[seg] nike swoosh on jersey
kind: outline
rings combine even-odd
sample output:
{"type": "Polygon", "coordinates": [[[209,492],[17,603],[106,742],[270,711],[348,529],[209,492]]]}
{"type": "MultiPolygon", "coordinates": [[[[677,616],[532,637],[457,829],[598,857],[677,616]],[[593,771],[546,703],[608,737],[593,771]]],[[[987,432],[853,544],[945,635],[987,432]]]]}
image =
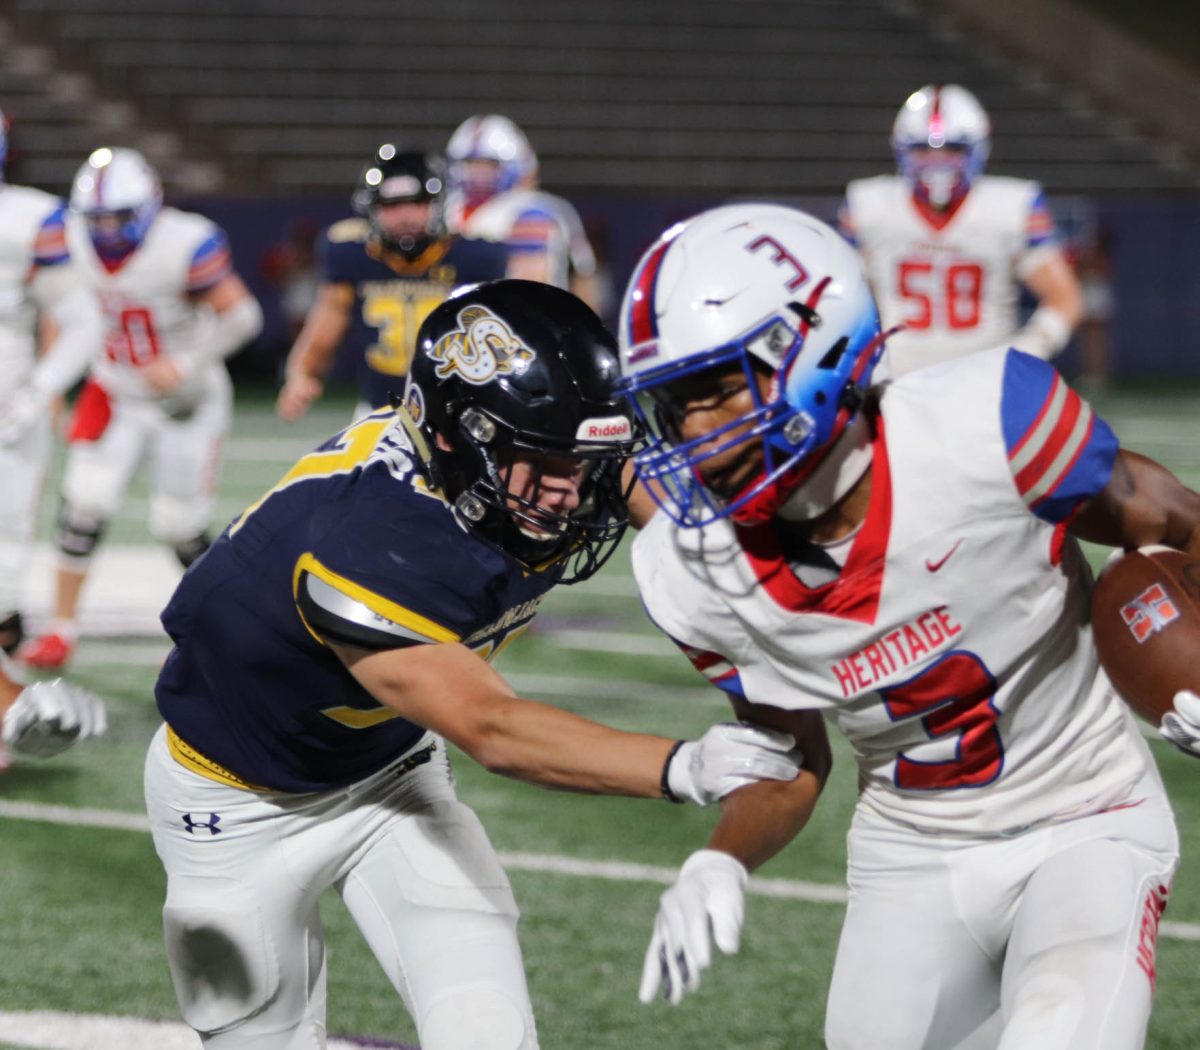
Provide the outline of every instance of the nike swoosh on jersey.
{"type": "Polygon", "coordinates": [[[930,573],[937,573],[942,567],[957,550],[963,541],[960,538],[953,547],[939,559],[935,561],[927,558],[925,561],[925,566],[930,573]]]}

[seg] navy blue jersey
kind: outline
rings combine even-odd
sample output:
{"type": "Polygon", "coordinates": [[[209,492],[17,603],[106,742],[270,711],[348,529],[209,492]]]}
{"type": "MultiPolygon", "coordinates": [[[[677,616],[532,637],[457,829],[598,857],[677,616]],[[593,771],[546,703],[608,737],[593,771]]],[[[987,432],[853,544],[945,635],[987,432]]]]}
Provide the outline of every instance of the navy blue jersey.
{"type": "Polygon", "coordinates": [[[456,237],[435,241],[419,258],[409,261],[395,255],[382,253],[371,239],[368,221],[356,218],[337,222],[321,233],[316,246],[318,276],[321,282],[344,286],[353,297],[351,325],[342,343],[341,352],[354,354],[359,397],[373,408],[388,406],[390,393],[401,394],[419,327],[429,313],[457,287],[505,277],[507,248],[493,242],[456,237]]]}
{"type": "Polygon", "coordinates": [[[327,644],[330,640],[373,650],[460,640],[488,659],[528,625],[555,575],[532,573],[461,526],[441,494],[431,489],[404,418],[388,409],[368,415],[300,460],[266,496],[238,517],[183,578],[161,617],[174,644],[155,687],[159,710],[175,734],[176,753],[189,766],[246,787],[295,792],[322,790],[353,782],[378,770],[414,743],[425,730],[378,703],[348,671],[327,644]]]}

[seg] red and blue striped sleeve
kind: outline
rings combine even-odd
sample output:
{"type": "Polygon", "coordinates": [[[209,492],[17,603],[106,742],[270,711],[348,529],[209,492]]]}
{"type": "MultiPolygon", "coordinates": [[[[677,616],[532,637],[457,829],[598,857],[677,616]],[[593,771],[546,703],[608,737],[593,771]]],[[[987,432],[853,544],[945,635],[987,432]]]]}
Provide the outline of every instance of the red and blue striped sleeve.
{"type": "Polygon", "coordinates": [[[33,267],[46,267],[64,264],[70,260],[65,228],[66,206],[60,206],[50,213],[43,222],[34,240],[32,261],[33,267]]]}
{"type": "Polygon", "coordinates": [[[1026,248],[1031,249],[1044,245],[1057,243],[1059,239],[1055,220],[1043,192],[1039,189],[1031,204],[1026,222],[1025,237],[1026,248]]]}
{"type": "Polygon", "coordinates": [[[1047,362],[1012,349],[1006,356],[1002,387],[1001,420],[1009,467],[1020,497],[1035,516],[1055,524],[1069,519],[1079,505],[1102,491],[1110,479],[1119,444],[1111,429],[1047,362]]]}
{"type": "Polygon", "coordinates": [[[192,293],[201,293],[213,287],[232,272],[232,259],[227,238],[223,231],[216,230],[195,250],[190,263],[187,278],[187,292],[192,293]]]}
{"type": "Polygon", "coordinates": [[[672,638],[692,664],[709,682],[731,695],[744,700],[746,696],[737,667],[717,652],[691,646],[672,638]]]}
{"type": "Polygon", "coordinates": [[[523,211],[514,222],[507,239],[508,251],[515,253],[528,253],[545,252],[559,229],[558,219],[550,209],[541,207],[535,207],[523,211]]]}

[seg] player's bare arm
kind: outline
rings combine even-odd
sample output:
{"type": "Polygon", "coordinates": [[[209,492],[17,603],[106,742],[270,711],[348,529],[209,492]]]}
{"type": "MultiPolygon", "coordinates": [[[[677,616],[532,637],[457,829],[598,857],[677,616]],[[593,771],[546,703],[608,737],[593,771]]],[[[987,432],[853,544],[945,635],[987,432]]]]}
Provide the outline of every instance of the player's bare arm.
{"type": "Polygon", "coordinates": [[[1070,532],[1082,539],[1114,547],[1131,548],[1159,544],[1183,551],[1200,558],[1200,494],[1186,487],[1169,471],[1159,463],[1137,453],[1121,450],[1116,458],[1111,478],[1104,490],[1085,505],[1071,522],[1070,532]]]}
{"type": "MultiPolygon", "coordinates": [[[[619,731],[543,703],[518,697],[505,680],[475,653],[457,642],[372,652],[334,644],[333,648],[353,675],[377,700],[410,720],[445,737],[490,771],[546,787],[591,793],[661,798],[668,761],[673,789],[685,763],[671,761],[675,742],[669,739],[619,731]]],[[[745,750],[745,783],[753,773],[793,778],[796,768],[785,754],[793,742],[778,736],[779,752],[757,751],[757,744],[733,743],[719,755],[706,753],[714,768],[703,773],[710,778],[727,755],[732,766],[738,764],[733,752],[745,750]]]]}
{"type": "MultiPolygon", "coordinates": [[[[229,272],[210,287],[188,298],[211,309],[216,318],[216,325],[208,337],[204,349],[204,357],[223,359],[244,345],[261,330],[262,320],[261,308],[241,278],[235,273],[229,272]]],[[[176,389],[200,362],[197,357],[165,356],[154,359],[144,366],[143,375],[152,389],[161,394],[167,394],[176,389]]]]}
{"type": "Polygon", "coordinates": [[[1071,265],[1060,250],[1054,250],[1024,277],[1022,281],[1038,301],[1038,307],[1023,328],[1013,335],[1014,345],[1046,360],[1052,357],[1063,348],[1082,316],[1082,291],[1071,265]]]}
{"type": "Polygon", "coordinates": [[[779,852],[799,833],[809,820],[832,767],[832,756],[823,716],[816,710],[789,711],[734,699],[733,706],[738,719],[790,734],[796,741],[796,749],[803,756],[800,774],[793,781],[759,782],[736,790],[721,801],[721,816],[709,840],[708,848],[728,853],[740,861],[748,871],[753,871],[779,852]]]}
{"type": "Polygon", "coordinates": [[[283,420],[294,421],[302,417],[311,405],[323,393],[323,378],[330,369],[338,347],[350,324],[354,297],[353,287],[346,284],[323,283],[319,288],[316,299],[288,356],[285,382],[277,401],[276,412],[283,420]]]}

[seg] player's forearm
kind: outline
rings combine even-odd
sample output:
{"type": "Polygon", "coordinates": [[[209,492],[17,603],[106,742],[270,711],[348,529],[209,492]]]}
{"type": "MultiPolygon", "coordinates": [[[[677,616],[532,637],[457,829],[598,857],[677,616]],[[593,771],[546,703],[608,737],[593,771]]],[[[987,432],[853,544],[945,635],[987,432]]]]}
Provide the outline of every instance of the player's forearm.
{"type": "Polygon", "coordinates": [[[1200,559],[1200,494],[1186,487],[1162,465],[1136,453],[1122,450],[1115,461],[1112,476],[1105,490],[1088,503],[1072,521],[1070,531],[1079,538],[1115,547],[1131,548],[1159,544],[1181,550],[1200,559]]]}
{"type": "Polygon", "coordinates": [[[596,723],[549,705],[514,697],[490,705],[462,739],[454,741],[490,771],[546,787],[599,794],[661,798],[661,772],[674,742],[669,739],[622,732],[596,723]]]}
{"type": "Polygon", "coordinates": [[[803,828],[811,816],[823,787],[823,780],[805,768],[794,781],[762,781],[742,787],[725,797],[721,803],[721,816],[709,840],[709,848],[729,853],[743,863],[747,870],[754,870],[782,850],[803,828]]]}

